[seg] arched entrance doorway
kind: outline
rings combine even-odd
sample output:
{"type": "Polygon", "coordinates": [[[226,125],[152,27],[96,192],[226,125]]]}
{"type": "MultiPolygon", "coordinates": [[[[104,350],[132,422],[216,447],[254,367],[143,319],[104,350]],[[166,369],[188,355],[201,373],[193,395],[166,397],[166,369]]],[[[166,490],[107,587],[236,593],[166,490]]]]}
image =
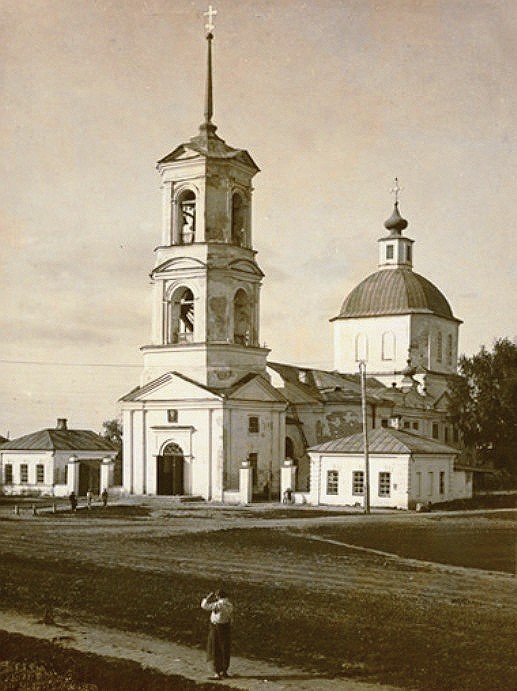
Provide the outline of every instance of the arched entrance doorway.
{"type": "Polygon", "coordinates": [[[161,455],[157,457],[157,495],[180,495],[184,494],[184,455],[182,449],[176,444],[172,442],[164,447],[161,455]]]}

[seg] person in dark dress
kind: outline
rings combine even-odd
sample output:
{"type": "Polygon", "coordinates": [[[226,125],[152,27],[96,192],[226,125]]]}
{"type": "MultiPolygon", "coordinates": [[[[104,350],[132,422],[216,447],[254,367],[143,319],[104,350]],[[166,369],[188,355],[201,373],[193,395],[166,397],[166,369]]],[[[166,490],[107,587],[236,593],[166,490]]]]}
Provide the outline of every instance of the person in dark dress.
{"type": "Polygon", "coordinates": [[[77,497],[74,491],[72,491],[69,496],[69,500],[72,512],[76,512],[77,506],[77,497]]]}
{"type": "Polygon", "coordinates": [[[233,606],[223,590],[219,589],[214,593],[210,593],[201,601],[201,608],[210,612],[210,619],[207,646],[207,660],[214,679],[219,679],[228,677],[228,670],[230,662],[231,646],[231,629],[233,614],[233,606]]]}

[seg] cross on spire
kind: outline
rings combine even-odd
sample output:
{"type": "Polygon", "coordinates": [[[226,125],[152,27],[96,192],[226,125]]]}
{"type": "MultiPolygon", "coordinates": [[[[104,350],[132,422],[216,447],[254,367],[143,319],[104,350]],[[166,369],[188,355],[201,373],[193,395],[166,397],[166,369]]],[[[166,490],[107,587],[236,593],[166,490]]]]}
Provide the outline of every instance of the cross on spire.
{"type": "Polygon", "coordinates": [[[398,177],[394,177],[394,186],[390,190],[391,193],[394,194],[395,200],[395,204],[398,204],[399,195],[400,193],[404,188],[400,187],[399,184],[398,177]]]}
{"type": "Polygon", "coordinates": [[[208,17],[206,25],[205,23],[205,28],[208,34],[211,34],[215,26],[213,22],[214,19],[217,14],[217,10],[213,9],[211,4],[209,6],[208,11],[203,14],[208,17]]]}

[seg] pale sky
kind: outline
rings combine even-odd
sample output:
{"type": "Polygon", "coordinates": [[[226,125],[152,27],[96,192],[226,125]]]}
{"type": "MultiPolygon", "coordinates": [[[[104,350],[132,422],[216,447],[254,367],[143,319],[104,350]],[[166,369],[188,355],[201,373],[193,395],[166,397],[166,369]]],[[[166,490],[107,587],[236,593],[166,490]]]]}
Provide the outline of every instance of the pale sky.
{"type": "MultiPolygon", "coordinates": [[[[218,1],[214,47],[214,120],[227,144],[248,150],[262,171],[255,178],[253,230],[258,262],[265,274],[261,302],[261,339],[272,349],[271,360],[333,369],[331,318],[339,313],[342,300],[358,282],[377,269],[377,241],[394,202],[389,192],[397,175],[403,188],[399,208],[409,224],[406,234],[415,240],[414,269],[440,288],[461,320],[460,352],[471,354],[501,336],[514,337],[516,183],[517,5],[513,0],[222,0],[218,1]]],[[[1,243],[0,434],[13,438],[55,424],[56,417],[67,417],[71,427],[101,430],[102,421],[118,415],[117,399],[138,384],[142,361],[139,347],[149,343],[151,320],[149,274],[160,239],[161,201],[155,162],[195,134],[202,119],[206,52],[202,15],[208,3],[196,0],[0,0],[1,132],[2,185],[0,191],[1,243]]]]}

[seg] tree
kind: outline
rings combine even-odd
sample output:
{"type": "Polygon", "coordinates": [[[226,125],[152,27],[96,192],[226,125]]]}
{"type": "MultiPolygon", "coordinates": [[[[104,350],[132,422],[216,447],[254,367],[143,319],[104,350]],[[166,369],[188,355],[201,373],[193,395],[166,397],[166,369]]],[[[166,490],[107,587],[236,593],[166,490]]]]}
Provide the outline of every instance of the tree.
{"type": "Polygon", "coordinates": [[[109,440],[116,448],[118,452],[115,459],[114,472],[114,476],[113,480],[115,485],[119,485],[122,484],[122,440],[123,430],[121,422],[115,418],[116,419],[107,420],[102,423],[103,429],[101,436],[109,440]]]}
{"type": "Polygon", "coordinates": [[[466,449],[482,462],[488,463],[508,473],[517,480],[517,346],[505,337],[495,341],[492,353],[482,346],[479,352],[471,357],[461,356],[459,363],[459,376],[449,386],[450,399],[449,412],[452,421],[460,432],[466,449]]]}
{"type": "Polygon", "coordinates": [[[107,420],[102,423],[103,429],[101,436],[105,438],[110,440],[115,446],[118,450],[122,448],[122,437],[123,431],[121,423],[118,419],[114,418],[116,419],[107,420]]]}

